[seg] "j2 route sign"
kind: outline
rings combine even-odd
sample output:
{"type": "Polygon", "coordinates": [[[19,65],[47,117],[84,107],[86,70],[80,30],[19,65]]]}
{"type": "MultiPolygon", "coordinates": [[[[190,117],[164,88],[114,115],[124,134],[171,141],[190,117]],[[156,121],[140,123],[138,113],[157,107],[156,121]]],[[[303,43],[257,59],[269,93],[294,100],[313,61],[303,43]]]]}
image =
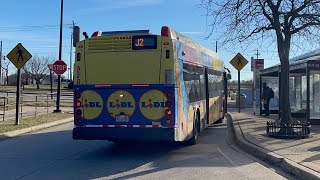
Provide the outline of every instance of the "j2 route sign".
{"type": "Polygon", "coordinates": [[[52,65],[52,69],[55,74],[60,75],[64,73],[65,71],[66,73],[67,68],[67,64],[62,60],[56,60],[52,65]]]}

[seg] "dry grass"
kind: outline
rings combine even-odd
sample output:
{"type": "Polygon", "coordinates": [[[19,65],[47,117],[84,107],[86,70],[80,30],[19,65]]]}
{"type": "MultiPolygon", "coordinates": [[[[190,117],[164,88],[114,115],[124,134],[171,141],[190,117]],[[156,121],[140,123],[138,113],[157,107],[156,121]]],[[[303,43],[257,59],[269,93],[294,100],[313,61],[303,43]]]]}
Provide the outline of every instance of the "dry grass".
{"type": "Polygon", "coordinates": [[[20,120],[20,124],[19,125],[15,125],[15,120],[11,120],[1,121],[0,124],[0,133],[8,132],[11,131],[25,128],[38,125],[41,124],[55,121],[71,117],[73,116],[72,114],[64,113],[51,113],[49,114],[41,115],[33,117],[23,118],[20,120]]]}

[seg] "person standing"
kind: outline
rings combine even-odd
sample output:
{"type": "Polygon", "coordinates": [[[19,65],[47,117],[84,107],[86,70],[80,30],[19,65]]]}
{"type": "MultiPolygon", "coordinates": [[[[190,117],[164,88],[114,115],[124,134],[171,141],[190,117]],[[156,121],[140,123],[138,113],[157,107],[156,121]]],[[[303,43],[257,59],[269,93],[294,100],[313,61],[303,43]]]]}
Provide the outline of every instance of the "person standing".
{"type": "Polygon", "coordinates": [[[265,116],[269,116],[270,111],[269,108],[270,103],[270,99],[274,97],[274,93],[272,89],[267,86],[266,82],[264,82],[263,85],[262,100],[262,101],[264,108],[265,112],[265,116]]]}

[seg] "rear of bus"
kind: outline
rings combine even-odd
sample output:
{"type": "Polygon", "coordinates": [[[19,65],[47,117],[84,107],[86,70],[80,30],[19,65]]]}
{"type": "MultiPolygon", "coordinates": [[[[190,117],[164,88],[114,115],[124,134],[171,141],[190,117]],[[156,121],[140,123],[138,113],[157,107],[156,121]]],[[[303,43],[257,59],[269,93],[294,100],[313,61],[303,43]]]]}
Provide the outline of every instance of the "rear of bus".
{"type": "MultiPolygon", "coordinates": [[[[172,40],[165,36],[151,34],[146,30],[136,31],[96,32],[91,37],[77,43],[76,46],[76,57],[74,69],[74,121],[73,138],[87,140],[169,140],[174,140],[175,114],[174,81],[173,65],[174,67],[173,47],[172,40]]],[[[168,28],[163,26],[162,31],[168,32],[168,28]]]]}

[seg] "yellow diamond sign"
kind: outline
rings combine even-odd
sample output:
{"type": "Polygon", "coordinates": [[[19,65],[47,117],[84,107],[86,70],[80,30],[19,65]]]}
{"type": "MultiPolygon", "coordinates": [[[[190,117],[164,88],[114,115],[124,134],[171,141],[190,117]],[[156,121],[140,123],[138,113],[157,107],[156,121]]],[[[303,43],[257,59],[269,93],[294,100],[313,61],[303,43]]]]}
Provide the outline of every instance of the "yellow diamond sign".
{"type": "Polygon", "coordinates": [[[248,59],[247,61],[239,52],[230,62],[231,66],[232,65],[239,71],[248,63],[248,59]]]}
{"type": "Polygon", "coordinates": [[[21,45],[23,44],[19,43],[7,54],[7,58],[19,69],[33,56],[21,45]]]}

